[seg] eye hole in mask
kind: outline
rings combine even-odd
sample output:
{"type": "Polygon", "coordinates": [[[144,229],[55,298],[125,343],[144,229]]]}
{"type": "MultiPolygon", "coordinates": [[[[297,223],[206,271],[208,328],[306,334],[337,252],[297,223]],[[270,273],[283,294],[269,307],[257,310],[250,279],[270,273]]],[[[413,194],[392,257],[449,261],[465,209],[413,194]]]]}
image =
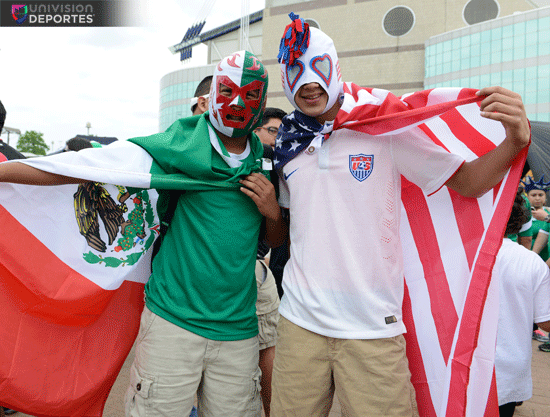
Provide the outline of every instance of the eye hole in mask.
{"type": "Polygon", "coordinates": [[[304,71],[304,67],[303,63],[299,61],[295,61],[295,65],[294,65],[290,67],[287,66],[286,73],[287,81],[291,91],[293,91],[294,88],[297,82],[302,75],[304,71]]]}
{"type": "Polygon", "coordinates": [[[332,70],[333,66],[331,57],[327,54],[323,54],[325,55],[315,57],[311,59],[310,64],[311,67],[314,72],[317,73],[326,84],[327,88],[330,85],[332,76],[332,70]]]}

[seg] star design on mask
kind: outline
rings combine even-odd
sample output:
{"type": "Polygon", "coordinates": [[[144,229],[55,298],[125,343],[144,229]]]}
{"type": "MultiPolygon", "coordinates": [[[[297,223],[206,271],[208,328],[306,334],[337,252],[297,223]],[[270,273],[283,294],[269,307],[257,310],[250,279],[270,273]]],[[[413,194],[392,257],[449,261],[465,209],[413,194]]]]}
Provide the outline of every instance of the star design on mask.
{"type": "Polygon", "coordinates": [[[309,131],[310,131],[312,130],[308,128],[308,126],[303,125],[299,123],[299,126],[303,129],[309,131]]]}
{"type": "Polygon", "coordinates": [[[288,132],[289,133],[293,133],[297,131],[296,127],[293,125],[292,125],[288,132]]]}
{"type": "Polygon", "coordinates": [[[278,165],[280,161],[276,158],[275,158],[273,162],[276,167],[278,165]]]}
{"type": "Polygon", "coordinates": [[[283,141],[281,137],[280,137],[276,139],[276,148],[278,148],[282,147],[282,145],[283,141]]]}

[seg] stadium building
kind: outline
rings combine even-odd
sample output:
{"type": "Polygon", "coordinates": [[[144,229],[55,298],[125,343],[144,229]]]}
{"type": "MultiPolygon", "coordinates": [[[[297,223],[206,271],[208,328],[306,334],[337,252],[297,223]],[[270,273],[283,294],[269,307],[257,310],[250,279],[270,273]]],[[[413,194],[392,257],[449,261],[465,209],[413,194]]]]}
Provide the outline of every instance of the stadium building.
{"type": "MultiPolygon", "coordinates": [[[[373,86],[390,90],[398,95],[413,91],[442,86],[480,87],[494,85],[500,85],[522,94],[529,118],[534,121],[550,122],[550,10],[550,1],[509,0],[337,0],[266,0],[265,9],[250,15],[249,36],[250,50],[262,60],[270,75],[268,106],[292,110],[285,96],[280,80],[280,67],[276,60],[281,36],[285,27],[290,21],[288,14],[294,12],[333,38],[339,57],[343,81],[352,81],[362,86],[373,86]]],[[[204,76],[213,74],[214,65],[225,56],[239,49],[239,31],[242,20],[238,20],[183,41],[174,47],[184,59],[194,44],[205,43],[208,47],[208,62],[206,66],[183,69],[168,74],[161,79],[159,128],[162,132],[176,119],[190,115],[190,100],[197,85],[204,76]]]]}

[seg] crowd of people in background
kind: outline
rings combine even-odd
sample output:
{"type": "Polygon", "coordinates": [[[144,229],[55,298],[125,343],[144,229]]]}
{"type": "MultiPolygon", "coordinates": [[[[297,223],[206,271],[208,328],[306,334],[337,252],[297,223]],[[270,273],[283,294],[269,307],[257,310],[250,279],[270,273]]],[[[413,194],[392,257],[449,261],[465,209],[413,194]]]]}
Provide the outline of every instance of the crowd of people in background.
{"type": "MultiPolygon", "coordinates": [[[[481,90],[488,97],[480,104],[485,116],[502,122],[510,134],[481,171],[480,167],[442,149],[420,136],[409,142],[376,138],[343,129],[332,131],[326,158],[323,162],[342,172],[349,171],[347,154],[373,154],[378,167],[370,183],[386,187],[359,188],[361,182],[344,182],[343,174],[327,181],[324,168],[304,152],[286,157],[277,174],[273,165],[296,132],[316,132],[334,120],[342,105],[337,52],[331,39],[317,28],[302,29],[306,24],[296,16],[284,33],[309,37],[309,45],[298,54],[282,47],[280,57],[285,93],[295,109],[290,115],[280,109],[267,107],[267,74],[259,60],[244,50],[222,60],[213,74],[200,82],[190,106],[194,115],[172,132],[174,140],[196,133],[206,138],[201,147],[212,149],[212,166],[221,172],[242,169],[241,192],[216,191],[216,198],[225,202],[212,208],[209,193],[177,194],[172,223],[152,264],[153,271],[146,288],[147,297],[126,399],[126,416],[165,415],[196,415],[195,398],[202,416],[260,416],[262,408],[266,416],[328,416],[335,392],[348,415],[412,416],[417,412],[406,355],[401,314],[404,281],[392,259],[401,259],[397,249],[390,253],[373,221],[387,205],[387,197],[378,190],[391,187],[393,202],[400,204],[398,177],[403,173],[428,194],[445,185],[469,197],[497,184],[516,155],[529,141],[529,128],[520,97],[499,87],[481,90]],[[194,258],[201,250],[213,253],[208,265],[194,258]],[[156,384],[154,400],[142,391],[145,384],[156,384]],[[204,219],[237,219],[236,223],[204,223],[204,219]],[[373,253],[368,265],[349,261],[373,253]],[[309,63],[320,57],[328,57],[329,67],[309,63]],[[213,295],[208,279],[226,292],[213,295]],[[331,219],[341,216],[342,210],[349,214],[336,227],[331,219]],[[175,257],[188,263],[180,266],[185,272],[173,268],[175,257]],[[413,155],[432,155],[419,165],[413,155]],[[298,77],[291,71],[297,64],[303,71],[298,77]],[[353,289],[344,293],[337,291],[339,285],[353,289]],[[184,241],[182,230],[194,230],[184,241]],[[327,199],[340,199],[336,205],[326,204],[327,199]],[[222,309],[220,305],[224,298],[232,301],[222,309]],[[353,232],[358,228],[370,231],[361,235],[353,232]],[[228,235],[215,233],[222,226],[228,235]],[[256,286],[248,279],[253,273],[256,286]]],[[[542,342],[538,349],[550,352],[550,286],[549,259],[550,209],[545,206],[550,183],[527,176],[518,191],[497,263],[501,293],[496,358],[496,374],[501,416],[512,416],[517,405],[532,395],[530,371],[531,337],[542,342]]],[[[24,171],[8,173],[11,181],[28,181],[24,171]]],[[[92,146],[68,142],[67,152],[92,146]]],[[[396,218],[391,232],[398,238],[398,222],[396,218]]],[[[170,152],[171,141],[162,144],[170,152]]],[[[157,135],[147,140],[166,140],[157,135]]]]}

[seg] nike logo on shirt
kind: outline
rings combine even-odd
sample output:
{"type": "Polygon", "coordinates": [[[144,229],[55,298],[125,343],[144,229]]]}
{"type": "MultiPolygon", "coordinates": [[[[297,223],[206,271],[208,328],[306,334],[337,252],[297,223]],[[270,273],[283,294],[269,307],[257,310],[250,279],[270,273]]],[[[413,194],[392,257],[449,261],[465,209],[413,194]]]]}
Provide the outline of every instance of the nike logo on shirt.
{"type": "Polygon", "coordinates": [[[288,175],[283,173],[283,174],[285,181],[287,181],[289,177],[299,169],[300,168],[296,168],[296,169],[288,174],[288,175]]]}

